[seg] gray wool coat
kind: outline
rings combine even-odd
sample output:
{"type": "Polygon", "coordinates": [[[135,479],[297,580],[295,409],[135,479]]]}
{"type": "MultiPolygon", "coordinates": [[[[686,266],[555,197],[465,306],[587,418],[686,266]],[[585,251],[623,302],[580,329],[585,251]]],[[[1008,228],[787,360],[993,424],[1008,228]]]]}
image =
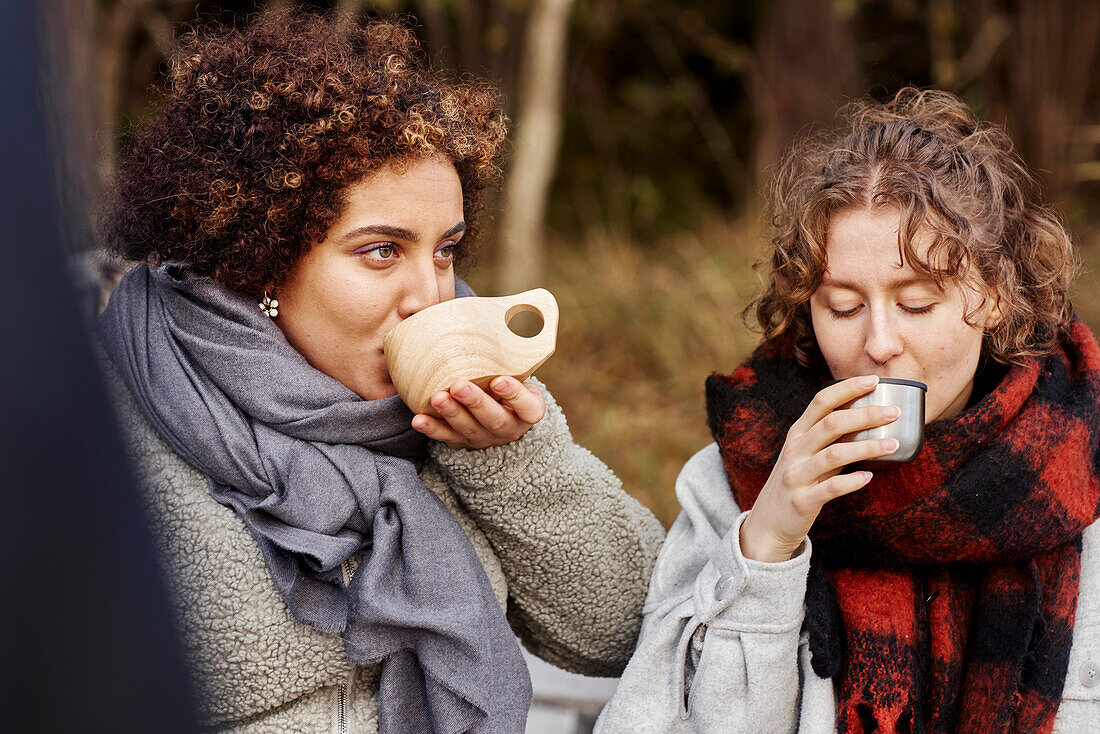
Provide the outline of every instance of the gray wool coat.
{"type": "MultiPolygon", "coordinates": [[[[652,514],[624,492],[616,476],[593,455],[573,442],[564,415],[546,391],[547,415],[522,438],[506,446],[477,451],[454,450],[434,441],[419,476],[452,512],[469,537],[511,625],[529,650],[555,665],[586,675],[611,676],[620,674],[635,647],[648,580],[665,531],[652,514]]],[[[211,499],[205,478],[166,446],[138,410],[135,403],[108,364],[108,379],[144,496],[204,725],[215,731],[244,734],[344,732],[377,733],[377,667],[356,667],[348,663],[341,640],[295,623],[269,577],[258,548],[236,513],[211,499]]],[[[354,572],[354,564],[345,565],[345,584],[354,572]]]]}
{"type": "MultiPolygon", "coordinates": [[[[801,631],[807,577],[812,548],[808,540],[799,554],[782,564],[748,560],[740,552],[739,530],[745,516],[734,500],[716,444],[709,445],[685,464],[675,488],[683,510],[671,528],[654,570],[637,650],[595,726],[595,734],[792,734],[834,734],[835,700],[832,680],[819,678],[811,669],[807,638],[801,631]]],[[[1100,521],[1084,531],[1078,606],[1065,687],[1054,727],[1055,734],[1100,733],[1100,521]]]]}

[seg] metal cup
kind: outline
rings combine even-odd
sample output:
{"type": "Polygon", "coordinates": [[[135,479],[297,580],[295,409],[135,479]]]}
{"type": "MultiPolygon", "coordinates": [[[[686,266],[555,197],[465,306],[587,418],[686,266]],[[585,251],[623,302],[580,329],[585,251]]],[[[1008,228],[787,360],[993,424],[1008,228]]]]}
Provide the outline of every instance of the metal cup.
{"type": "Polygon", "coordinates": [[[874,461],[895,462],[909,462],[919,454],[924,442],[925,408],[925,398],[927,387],[924,383],[904,379],[880,378],[878,385],[872,392],[857,399],[850,404],[852,408],[876,405],[899,407],[899,416],[895,421],[887,425],[858,432],[850,440],[858,440],[894,438],[899,441],[899,449],[892,454],[878,458],[874,461]]]}

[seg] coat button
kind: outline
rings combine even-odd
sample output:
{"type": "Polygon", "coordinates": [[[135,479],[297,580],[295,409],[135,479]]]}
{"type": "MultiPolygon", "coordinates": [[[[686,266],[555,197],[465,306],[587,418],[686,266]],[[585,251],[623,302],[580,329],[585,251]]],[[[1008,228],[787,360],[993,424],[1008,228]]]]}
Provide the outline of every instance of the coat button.
{"type": "Polygon", "coordinates": [[[736,579],[731,575],[724,573],[720,575],[715,586],[715,594],[718,599],[723,600],[732,595],[736,589],[736,579]]]}
{"type": "Polygon", "coordinates": [[[1092,660],[1090,655],[1081,666],[1079,672],[1079,681],[1087,688],[1092,688],[1100,684],[1100,668],[1092,660]]]}

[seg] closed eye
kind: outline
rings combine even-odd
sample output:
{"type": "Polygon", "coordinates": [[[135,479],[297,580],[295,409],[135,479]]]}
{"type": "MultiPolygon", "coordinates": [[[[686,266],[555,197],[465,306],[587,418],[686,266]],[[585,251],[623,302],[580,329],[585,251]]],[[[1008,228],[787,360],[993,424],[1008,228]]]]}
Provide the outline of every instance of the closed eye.
{"type": "Polygon", "coordinates": [[[915,315],[925,314],[931,312],[934,308],[936,304],[935,302],[920,306],[908,306],[904,304],[898,304],[899,309],[908,314],[915,315]]]}
{"type": "Polygon", "coordinates": [[[828,309],[831,317],[838,320],[843,319],[850,318],[858,314],[863,308],[862,304],[861,304],[846,310],[840,310],[832,308],[828,309]]]}

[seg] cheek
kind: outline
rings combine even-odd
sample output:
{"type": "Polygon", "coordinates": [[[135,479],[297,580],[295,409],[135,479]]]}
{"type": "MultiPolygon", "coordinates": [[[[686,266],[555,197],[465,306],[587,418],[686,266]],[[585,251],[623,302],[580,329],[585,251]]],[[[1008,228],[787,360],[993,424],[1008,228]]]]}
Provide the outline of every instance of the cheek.
{"type": "Polygon", "coordinates": [[[835,379],[842,379],[855,375],[850,366],[859,361],[859,342],[844,324],[826,316],[815,316],[812,320],[815,339],[819,349],[835,379]]]}
{"type": "Polygon", "coordinates": [[[931,421],[961,394],[967,392],[973,381],[980,357],[982,341],[981,333],[971,329],[956,329],[944,328],[934,341],[927,342],[917,360],[925,376],[924,380],[929,384],[929,414],[926,418],[931,421]]]}
{"type": "Polygon", "coordinates": [[[357,314],[361,332],[379,345],[387,332],[401,321],[396,306],[388,302],[370,298],[370,302],[365,302],[357,314]]]}
{"type": "Polygon", "coordinates": [[[314,325],[317,330],[330,332],[333,338],[346,341],[343,348],[361,348],[366,340],[372,345],[376,342],[380,343],[391,322],[396,323],[396,319],[390,316],[395,310],[379,289],[367,287],[360,281],[349,279],[334,279],[328,283],[319,298],[324,304],[316,316],[319,322],[314,325]]]}
{"type": "Polygon", "coordinates": [[[967,371],[976,364],[980,356],[982,345],[982,332],[965,325],[955,326],[945,325],[940,328],[932,330],[926,337],[923,351],[933,363],[929,367],[944,374],[953,374],[967,371]]]}

